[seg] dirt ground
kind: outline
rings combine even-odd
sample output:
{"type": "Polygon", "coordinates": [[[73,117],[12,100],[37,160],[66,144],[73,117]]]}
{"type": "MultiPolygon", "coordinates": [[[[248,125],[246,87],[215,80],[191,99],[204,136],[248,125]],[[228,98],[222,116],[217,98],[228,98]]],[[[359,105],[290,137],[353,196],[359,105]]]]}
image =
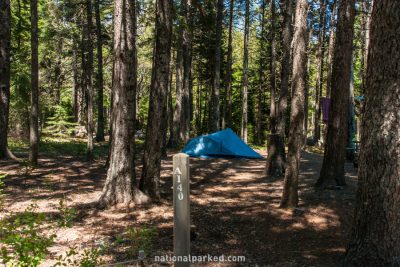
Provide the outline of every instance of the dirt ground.
{"type": "MultiPolygon", "coordinates": [[[[191,244],[191,255],[242,255],[246,257],[246,263],[203,263],[198,266],[338,266],[345,251],[353,213],[357,175],[351,164],[346,163],[346,178],[348,185],[341,190],[329,190],[322,193],[314,191],[313,186],[318,176],[323,157],[318,154],[304,152],[301,163],[300,190],[300,207],[293,211],[278,209],[282,188],[282,179],[269,180],[263,177],[264,160],[231,159],[191,159],[191,220],[194,233],[191,244]]],[[[162,162],[162,201],[151,205],[132,207],[121,207],[108,210],[96,210],[96,203],[106,177],[104,160],[98,160],[90,166],[82,158],[72,157],[41,157],[39,168],[30,171],[14,162],[0,161],[0,173],[7,173],[5,210],[0,214],[0,220],[12,212],[21,212],[34,201],[39,207],[38,211],[53,216],[57,216],[59,202],[63,197],[67,206],[78,208],[78,215],[71,228],[63,228],[57,231],[56,243],[50,249],[53,258],[75,245],[81,248],[89,247],[102,242],[111,242],[128,227],[148,225],[156,226],[159,234],[153,243],[153,248],[147,264],[160,265],[151,261],[155,255],[171,255],[173,250],[172,181],[172,152],[162,162]]],[[[107,263],[113,263],[130,259],[122,249],[115,248],[108,251],[103,260],[107,263]]],[[[42,266],[50,266],[55,260],[49,259],[42,266]]],[[[139,178],[141,166],[137,166],[137,173],[139,178]]]]}

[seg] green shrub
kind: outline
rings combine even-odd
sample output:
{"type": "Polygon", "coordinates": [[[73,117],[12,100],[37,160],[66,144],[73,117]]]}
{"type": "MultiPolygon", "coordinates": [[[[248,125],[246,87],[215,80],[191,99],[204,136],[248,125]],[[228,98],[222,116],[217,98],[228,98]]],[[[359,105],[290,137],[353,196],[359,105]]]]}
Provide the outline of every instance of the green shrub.
{"type": "Polygon", "coordinates": [[[70,208],[66,206],[63,199],[62,198],[59,202],[59,205],[58,210],[60,213],[60,218],[58,221],[58,226],[61,227],[72,227],[73,220],[76,218],[77,214],[77,210],[74,208],[70,208]]]}
{"type": "Polygon", "coordinates": [[[79,264],[80,267],[96,267],[99,263],[99,259],[101,255],[102,255],[104,250],[103,248],[99,248],[93,247],[94,248],[86,249],[85,249],[81,255],[81,258],[79,264]]]}
{"type": "Polygon", "coordinates": [[[52,245],[55,237],[55,235],[46,236],[40,233],[40,225],[45,219],[44,214],[34,213],[38,206],[34,205],[30,205],[23,213],[12,216],[11,217],[0,222],[0,250],[2,263],[8,266],[31,267],[38,266],[46,257],[48,253],[48,247],[52,245]]]}
{"type": "Polygon", "coordinates": [[[151,253],[153,239],[158,235],[157,228],[154,226],[150,228],[149,229],[146,225],[142,228],[138,228],[134,227],[128,229],[126,233],[126,237],[129,244],[129,248],[128,253],[131,257],[134,257],[138,255],[139,250],[143,250],[146,256],[147,256],[151,253]]]}
{"type": "Polygon", "coordinates": [[[74,133],[75,127],[80,125],[77,123],[73,122],[73,116],[68,116],[68,111],[65,107],[61,106],[56,106],[54,116],[52,117],[47,118],[46,125],[47,126],[43,129],[43,133],[46,134],[57,136],[66,136],[71,135],[74,133]]]}
{"type": "Polygon", "coordinates": [[[53,265],[53,267],[62,266],[69,266],[90,267],[94,267],[100,264],[100,258],[106,249],[105,245],[101,247],[93,247],[84,249],[82,253],[77,252],[78,249],[75,247],[70,248],[64,256],[62,255],[58,256],[56,264],[53,265]]]}

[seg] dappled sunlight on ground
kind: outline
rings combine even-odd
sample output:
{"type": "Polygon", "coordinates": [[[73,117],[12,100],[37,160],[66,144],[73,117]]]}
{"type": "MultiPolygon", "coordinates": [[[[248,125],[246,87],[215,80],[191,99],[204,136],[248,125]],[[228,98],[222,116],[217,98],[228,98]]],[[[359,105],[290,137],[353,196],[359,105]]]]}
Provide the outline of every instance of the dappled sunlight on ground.
{"type": "MultiPolygon", "coordinates": [[[[194,234],[191,245],[191,254],[196,255],[245,255],[247,264],[252,267],[257,263],[261,266],[271,265],[276,266],[337,266],[345,249],[353,210],[357,175],[350,163],[345,165],[348,186],[340,190],[317,192],[312,188],[318,176],[322,160],[322,155],[304,152],[302,161],[299,188],[300,205],[298,209],[292,210],[279,209],[283,179],[266,179],[263,174],[265,160],[230,159],[209,159],[191,158],[191,221],[194,234]]],[[[152,255],[163,255],[172,253],[173,223],[172,196],[172,154],[162,161],[161,193],[163,199],[158,203],[139,206],[118,207],[107,210],[96,210],[96,202],[100,195],[106,175],[104,160],[97,160],[90,166],[80,158],[66,157],[45,157],[40,160],[40,167],[32,170],[11,162],[0,161],[1,172],[8,174],[6,181],[6,208],[0,218],[23,210],[34,202],[39,206],[38,211],[57,217],[60,198],[64,199],[67,206],[77,208],[78,214],[71,228],[63,228],[57,231],[56,243],[50,250],[54,256],[66,251],[71,246],[85,247],[92,246],[100,240],[111,243],[129,227],[156,226],[159,234],[153,245],[152,255]]],[[[106,258],[109,262],[128,259],[126,253],[117,248],[109,252],[106,258]]],[[[232,264],[212,264],[200,266],[240,266],[232,264]]],[[[137,164],[137,177],[140,177],[141,165],[137,164]]]]}

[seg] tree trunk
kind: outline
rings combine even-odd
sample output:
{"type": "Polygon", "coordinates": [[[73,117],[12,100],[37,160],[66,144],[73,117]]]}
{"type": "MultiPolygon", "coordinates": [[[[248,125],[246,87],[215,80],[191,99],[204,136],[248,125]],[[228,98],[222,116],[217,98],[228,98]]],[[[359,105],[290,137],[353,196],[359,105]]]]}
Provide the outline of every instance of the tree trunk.
{"type": "MultiPolygon", "coordinates": [[[[281,107],[286,110],[288,89],[286,83],[286,92],[281,90],[280,98],[278,104],[276,102],[276,71],[275,73],[276,65],[276,42],[275,35],[276,31],[275,18],[276,15],[275,10],[275,1],[271,1],[271,33],[270,64],[270,83],[271,91],[270,114],[270,127],[271,133],[268,139],[268,154],[266,164],[265,173],[267,177],[278,176],[282,176],[285,170],[285,145],[284,141],[285,123],[285,118],[278,112],[281,107]],[[284,120],[282,125],[280,118],[284,120]]],[[[285,22],[284,37],[286,42],[289,42],[286,46],[285,51],[286,51],[285,60],[290,60],[290,43],[286,38],[290,38],[291,19],[288,18],[288,11],[291,15],[291,8],[285,10],[285,22]],[[287,58],[287,53],[289,53],[289,58],[287,58]]],[[[282,68],[282,72],[287,71],[285,75],[289,75],[291,70],[286,66],[282,68]]],[[[289,1],[285,4],[291,6],[291,1],[287,0],[289,1]]],[[[285,82],[284,80],[282,86],[285,82]]]]}
{"type": "Polygon", "coordinates": [[[107,177],[100,200],[101,205],[110,206],[118,203],[141,202],[146,200],[144,194],[139,191],[136,186],[134,157],[135,153],[135,131],[137,72],[137,62],[135,38],[136,38],[136,23],[135,0],[115,0],[114,5],[114,16],[113,21],[114,27],[113,50],[114,56],[113,79],[111,125],[111,137],[109,167],[107,173],[107,177]]]}
{"type": "Polygon", "coordinates": [[[185,26],[183,32],[183,111],[183,121],[182,119],[183,127],[183,134],[182,136],[185,143],[190,139],[190,131],[192,115],[192,102],[193,104],[192,95],[192,40],[193,16],[191,13],[191,0],[185,0],[184,11],[184,24],[185,26]]]}
{"type": "Polygon", "coordinates": [[[159,183],[161,163],[161,153],[163,134],[166,129],[166,104],[168,88],[170,57],[172,26],[172,1],[168,0],[156,0],[156,21],[155,36],[156,40],[155,47],[153,51],[153,69],[150,90],[150,98],[146,138],[143,159],[143,166],[142,175],[140,183],[140,187],[143,191],[154,199],[159,199],[160,195],[159,183]]]}
{"type": "Polygon", "coordinates": [[[64,42],[63,37],[59,37],[59,39],[56,46],[56,60],[54,68],[54,96],[54,104],[59,106],[60,104],[61,106],[61,92],[63,80],[62,69],[62,64],[63,44],[64,42]]]}
{"type": "Polygon", "coordinates": [[[244,47],[243,66],[242,89],[242,108],[241,131],[241,137],[246,144],[247,140],[248,108],[248,45],[249,39],[250,9],[250,5],[249,0],[245,0],[246,9],[245,14],[244,40],[244,47]]]}
{"type": "Polygon", "coordinates": [[[304,130],[303,126],[304,120],[304,98],[306,86],[307,49],[308,36],[307,23],[307,15],[308,5],[307,0],[298,0],[296,5],[295,26],[293,54],[293,69],[292,92],[291,109],[290,124],[288,144],[288,149],[287,168],[285,174],[284,186],[280,206],[281,208],[296,207],[298,204],[298,180],[301,154],[301,150],[304,140],[304,130]]]}
{"type": "Polygon", "coordinates": [[[226,127],[231,128],[232,126],[232,49],[232,42],[233,16],[234,0],[230,0],[229,22],[228,37],[227,63],[227,67],[225,79],[225,94],[223,114],[222,129],[225,129],[226,127]]]}
{"type": "Polygon", "coordinates": [[[11,39],[11,17],[10,0],[5,0],[0,2],[0,25],[2,25],[0,28],[0,159],[4,159],[9,157],[8,148],[8,129],[9,115],[10,93],[10,61],[11,39]]]}
{"type": "Polygon", "coordinates": [[[261,7],[261,17],[260,22],[261,20],[260,45],[260,50],[259,73],[259,78],[258,93],[257,106],[256,129],[256,136],[255,140],[257,144],[262,145],[263,143],[263,110],[264,82],[264,51],[265,33],[264,29],[265,19],[265,0],[262,0],[261,7]]]}
{"type": "MultiPolygon", "coordinates": [[[[169,84],[168,88],[167,103],[167,118],[168,126],[167,128],[169,132],[169,133],[170,138],[173,134],[173,98],[172,100],[173,94],[172,95],[173,87],[173,65],[170,64],[169,84]]],[[[164,136],[164,141],[163,156],[167,156],[167,150],[169,143],[168,145],[169,140],[167,140],[167,133],[165,133],[164,136]]],[[[171,60],[171,62],[174,62],[175,54],[174,56],[174,51],[172,51],[171,60]]]]}
{"type": "Polygon", "coordinates": [[[38,165],[39,134],[39,87],[38,82],[39,76],[38,53],[38,5],[37,0],[30,0],[31,24],[31,99],[30,132],[30,146],[29,161],[34,165],[38,165]]]}
{"type": "Polygon", "coordinates": [[[100,16],[100,0],[95,0],[95,14],[96,22],[97,56],[97,112],[97,122],[96,141],[100,142],[105,140],[104,137],[104,115],[103,94],[104,83],[103,80],[103,63],[102,42],[103,44],[102,37],[102,26],[100,16]]]}
{"type": "Polygon", "coordinates": [[[307,60],[306,87],[305,93],[304,116],[304,145],[308,144],[307,143],[308,122],[308,117],[309,97],[309,87],[310,73],[311,59],[310,61],[311,50],[310,41],[312,40],[313,32],[313,25],[311,21],[309,24],[309,34],[307,44],[307,60]]]}
{"type": "Polygon", "coordinates": [[[353,34],[354,32],[355,0],[341,0],[339,6],[338,22],[335,43],[334,58],[332,71],[331,100],[329,115],[327,135],[327,141],[325,145],[323,163],[319,178],[316,184],[317,187],[323,187],[330,186],[334,180],[338,186],[345,185],[344,173],[345,153],[346,143],[347,139],[348,125],[349,98],[352,52],[353,34]]]}
{"type": "MultiPolygon", "coordinates": [[[[365,56],[366,54],[365,68],[367,68],[368,58],[370,42],[370,36],[371,22],[371,18],[374,4],[374,0],[371,0],[371,1],[368,6],[367,4],[368,14],[366,23],[366,27],[365,46],[365,56]]],[[[365,0],[368,1],[370,0],[365,0]]]]}
{"type": "Polygon", "coordinates": [[[74,42],[73,49],[73,56],[72,60],[73,68],[73,106],[74,118],[74,122],[80,122],[81,112],[80,98],[81,92],[80,84],[78,76],[78,67],[77,48],[74,42]]]}
{"type": "Polygon", "coordinates": [[[178,31],[176,61],[175,73],[176,93],[174,113],[173,120],[173,129],[172,133],[170,137],[169,144],[170,147],[176,147],[183,142],[183,124],[182,120],[183,114],[183,58],[183,27],[184,26],[180,25],[178,31]]]}
{"type": "Polygon", "coordinates": [[[269,74],[270,88],[271,92],[270,93],[270,129],[271,133],[276,133],[276,123],[277,117],[276,119],[277,114],[276,107],[276,46],[275,31],[276,33],[275,24],[275,18],[276,14],[275,7],[275,1],[270,0],[270,7],[271,13],[270,22],[271,26],[270,33],[270,63],[269,61],[270,67],[270,76],[269,74]]]}
{"type": "Polygon", "coordinates": [[[291,57],[292,30],[292,22],[293,4],[293,0],[283,0],[284,4],[284,14],[282,36],[282,52],[281,75],[281,84],[279,100],[278,106],[277,123],[277,132],[284,141],[285,138],[285,129],[287,110],[287,105],[289,90],[289,80],[291,69],[290,59],[291,57]]]}
{"type": "Polygon", "coordinates": [[[317,66],[316,81],[315,90],[316,94],[315,103],[315,110],[314,135],[313,140],[314,138],[314,143],[319,144],[321,136],[320,118],[321,116],[321,98],[322,94],[323,74],[324,57],[325,45],[325,34],[326,26],[325,20],[326,16],[325,11],[326,6],[325,0],[320,0],[320,6],[319,29],[319,40],[317,58],[317,66]]]}
{"type": "Polygon", "coordinates": [[[84,23],[83,34],[83,51],[84,51],[82,59],[83,79],[85,98],[85,109],[86,121],[87,141],[86,156],[86,160],[90,162],[93,160],[93,134],[94,130],[93,123],[93,90],[92,86],[93,58],[92,33],[92,5],[91,0],[86,0],[86,22],[84,23]]]}
{"type": "Polygon", "coordinates": [[[375,1],[372,16],[371,41],[366,78],[366,97],[365,112],[363,116],[363,122],[358,176],[359,180],[355,213],[350,243],[345,257],[344,266],[399,266],[400,262],[400,196],[399,192],[400,184],[400,166],[399,162],[400,154],[400,115],[399,111],[400,101],[400,41],[398,37],[400,33],[400,1],[381,0],[383,1],[375,1]],[[388,18],[392,22],[388,25],[388,18]]]}
{"type": "MultiPolygon", "coordinates": [[[[179,22],[177,45],[176,66],[176,96],[173,123],[173,130],[169,142],[169,146],[176,147],[187,139],[189,138],[189,128],[187,116],[191,116],[188,114],[189,96],[189,74],[191,62],[190,56],[190,35],[188,32],[188,26],[190,7],[190,0],[181,0],[181,10],[179,22]]],[[[190,118],[189,123],[190,125],[190,118]]]]}
{"type": "Polygon", "coordinates": [[[330,28],[331,26],[329,38],[328,56],[327,63],[328,67],[327,80],[327,84],[326,97],[330,97],[331,93],[332,64],[333,54],[335,39],[335,18],[337,10],[336,5],[337,0],[334,0],[333,3],[331,13],[332,11],[331,19],[331,23],[330,28]]]}
{"type": "Polygon", "coordinates": [[[217,0],[217,7],[216,30],[215,44],[214,63],[213,77],[212,104],[212,110],[211,128],[211,132],[217,132],[220,128],[219,121],[220,123],[220,100],[219,102],[220,86],[221,59],[222,28],[224,1],[222,0],[217,0]]]}

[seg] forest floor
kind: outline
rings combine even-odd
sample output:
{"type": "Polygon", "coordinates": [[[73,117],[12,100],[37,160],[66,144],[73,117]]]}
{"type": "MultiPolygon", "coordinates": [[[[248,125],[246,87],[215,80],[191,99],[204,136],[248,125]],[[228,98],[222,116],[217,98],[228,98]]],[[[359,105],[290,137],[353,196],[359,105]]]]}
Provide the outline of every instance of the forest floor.
{"type": "MultiPolygon", "coordinates": [[[[315,192],[313,185],[317,180],[322,161],[322,154],[303,152],[299,184],[300,208],[291,211],[278,209],[282,188],[282,179],[269,180],[263,177],[264,160],[231,159],[190,159],[191,167],[191,220],[194,233],[191,244],[191,255],[223,255],[246,256],[245,263],[226,262],[222,263],[209,262],[194,266],[270,266],[338,266],[344,253],[352,220],[357,180],[356,171],[350,163],[346,163],[346,178],[348,185],[340,190],[329,190],[322,192],[315,192]]],[[[121,207],[104,210],[96,210],[96,203],[106,177],[105,160],[106,148],[98,147],[96,161],[90,165],[84,162],[84,153],[75,153],[80,149],[84,151],[84,144],[81,140],[77,147],[65,150],[69,143],[58,144],[50,140],[47,145],[51,148],[41,154],[39,167],[31,169],[25,164],[8,161],[0,161],[0,174],[6,174],[5,201],[3,210],[0,214],[0,219],[21,212],[34,203],[37,207],[34,212],[46,214],[43,233],[56,233],[55,243],[49,248],[50,256],[42,266],[53,266],[57,255],[64,253],[74,246],[80,251],[106,244],[107,248],[101,258],[103,263],[114,263],[137,258],[137,251],[131,248],[138,245],[133,241],[126,243],[123,238],[130,229],[143,229],[147,226],[156,227],[157,234],[148,246],[149,254],[146,265],[159,266],[168,266],[172,264],[153,263],[154,256],[173,255],[172,178],[172,150],[162,162],[162,177],[161,182],[162,202],[134,207],[121,207]],[[52,227],[55,222],[67,214],[70,208],[75,210],[70,227],[52,227]],[[64,206],[60,205],[60,200],[64,201],[64,206]]],[[[141,166],[138,154],[137,177],[140,177],[141,166]]],[[[26,148],[22,148],[18,152],[23,156],[26,148]]],[[[149,232],[142,234],[147,237],[153,235],[149,232]]],[[[130,266],[128,263],[119,266],[130,266]]],[[[265,152],[259,152],[265,156],[265,152]]]]}

